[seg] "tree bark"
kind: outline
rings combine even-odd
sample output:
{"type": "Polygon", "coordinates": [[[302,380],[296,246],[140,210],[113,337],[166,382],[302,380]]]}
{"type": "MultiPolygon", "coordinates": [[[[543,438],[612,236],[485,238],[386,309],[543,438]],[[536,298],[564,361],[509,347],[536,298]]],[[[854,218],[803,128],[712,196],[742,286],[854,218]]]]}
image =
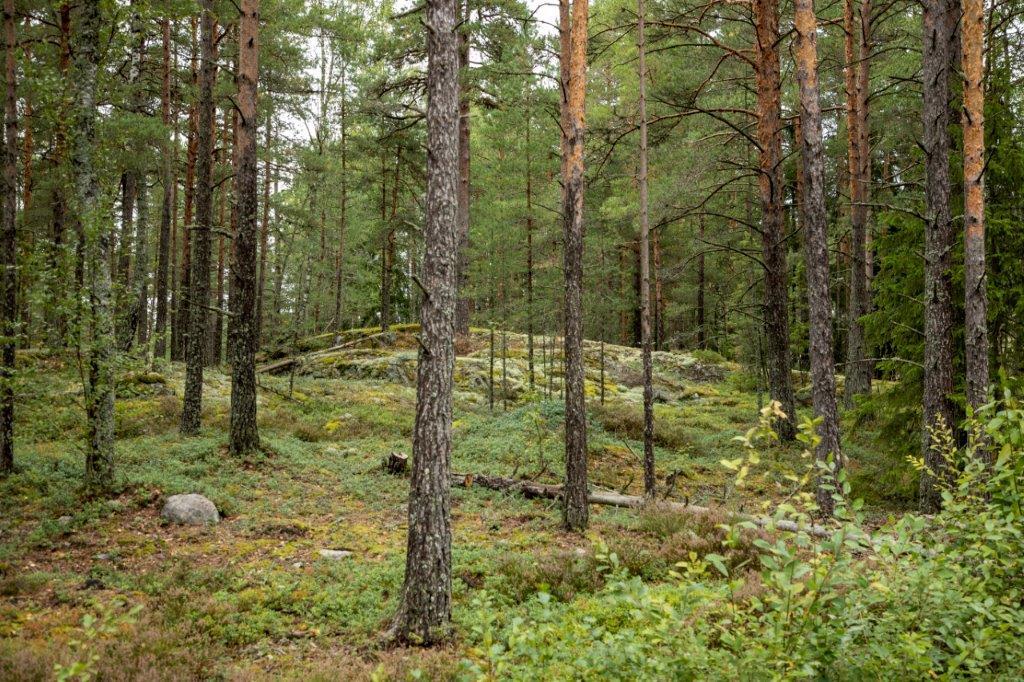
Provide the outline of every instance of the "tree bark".
{"type": "Polygon", "coordinates": [[[427,85],[428,106],[427,205],[424,233],[425,251],[422,267],[425,293],[420,313],[421,333],[417,378],[417,403],[413,439],[413,465],[410,494],[406,570],[400,605],[391,629],[396,640],[429,645],[447,636],[451,614],[451,567],[450,470],[454,344],[458,224],[458,155],[459,79],[455,0],[428,0],[426,12],[428,68],[427,85]]]}
{"type": "Polygon", "coordinates": [[[334,304],[333,325],[335,329],[343,329],[342,316],[344,300],[344,283],[345,243],[347,227],[348,187],[347,144],[347,97],[346,86],[347,62],[342,65],[341,84],[340,121],[340,154],[341,158],[340,217],[338,229],[338,243],[335,261],[334,293],[335,297],[334,304]]]}
{"type": "MultiPolygon", "coordinates": [[[[777,401],[786,417],[775,419],[774,428],[783,441],[794,440],[796,433],[795,397],[792,383],[788,305],[789,291],[786,236],[783,213],[784,195],[781,130],[781,75],[777,45],[779,41],[779,13],[777,0],[753,0],[756,42],[755,47],[755,70],[757,97],[757,132],[759,151],[759,188],[762,212],[761,226],[762,256],[765,271],[763,308],[769,391],[772,400],[777,401]]],[[[703,319],[703,254],[699,263],[701,286],[698,314],[703,319]]],[[[704,325],[701,318],[699,325],[702,334],[704,325]]],[[[700,244],[703,249],[703,224],[700,244]]]]}
{"type": "Polygon", "coordinates": [[[532,129],[531,103],[528,98],[527,104],[527,115],[525,136],[526,152],[526,182],[525,186],[526,200],[526,285],[527,307],[527,347],[529,382],[529,387],[532,392],[535,387],[535,354],[534,291],[534,258],[533,247],[534,229],[532,177],[531,129],[532,129]]]}
{"type": "Polygon", "coordinates": [[[961,27],[962,51],[962,69],[964,77],[964,103],[962,119],[964,156],[965,210],[965,322],[967,399],[970,406],[976,410],[987,402],[989,382],[989,346],[987,324],[987,291],[986,276],[984,170],[985,165],[984,124],[984,56],[985,14],[983,0],[963,0],[963,17],[961,27]]]}
{"type": "Polygon", "coordinates": [[[89,442],[86,457],[86,482],[89,487],[106,491],[113,485],[114,463],[114,368],[116,353],[112,304],[112,280],[110,267],[111,231],[104,223],[103,211],[98,199],[99,189],[94,163],[95,126],[97,114],[96,91],[100,52],[100,28],[102,23],[99,0],[84,0],[79,6],[79,25],[75,41],[74,80],[69,86],[75,90],[75,131],[72,164],[75,180],[77,213],[81,218],[85,247],[84,257],[87,270],[92,334],[87,352],[86,408],[89,425],[89,442]]]}
{"type": "Polygon", "coordinates": [[[164,360],[167,344],[168,290],[170,252],[173,247],[171,240],[174,192],[174,149],[172,145],[171,92],[171,21],[165,17],[162,21],[162,54],[163,62],[161,98],[161,110],[162,120],[166,130],[163,148],[162,183],[163,191],[160,227],[158,241],[157,268],[155,285],[156,307],[154,357],[164,360]]]}
{"type": "MultiPolygon", "coordinates": [[[[562,59],[567,62],[568,84],[563,82],[565,115],[568,124],[563,177],[565,188],[563,212],[565,299],[565,323],[564,356],[566,479],[563,507],[563,523],[568,530],[581,531],[588,526],[586,419],[582,347],[583,325],[582,302],[584,176],[583,148],[585,129],[586,54],[588,35],[588,0],[573,0],[571,26],[562,26],[563,31],[568,31],[568,52],[563,52],[562,59]]],[[[562,14],[568,19],[568,7],[562,7],[562,14]]],[[[569,0],[561,0],[560,7],[567,4],[569,0]]]]}
{"type": "Polygon", "coordinates": [[[949,120],[949,72],[952,35],[949,17],[955,4],[950,0],[923,0],[923,141],[926,170],[925,280],[924,381],[923,400],[924,420],[922,442],[925,463],[928,469],[922,473],[920,481],[920,506],[922,511],[933,512],[939,508],[942,497],[936,478],[945,478],[946,465],[944,455],[933,436],[936,429],[953,429],[955,421],[951,396],[954,387],[952,335],[953,325],[951,251],[955,242],[950,207],[949,155],[950,151],[949,120]]]}
{"type": "Polygon", "coordinates": [[[257,221],[257,160],[256,155],[258,55],[260,0],[242,0],[239,19],[238,96],[237,101],[238,123],[235,181],[237,228],[233,242],[231,305],[231,352],[232,382],[230,416],[230,452],[236,456],[244,456],[260,449],[256,417],[257,412],[255,362],[258,340],[258,326],[256,317],[257,221]]]}
{"type": "MultiPolygon", "coordinates": [[[[182,359],[186,356],[191,324],[191,303],[192,237],[194,225],[195,177],[198,147],[198,102],[191,106],[189,111],[185,177],[184,182],[184,208],[182,232],[182,250],[179,289],[179,300],[176,325],[179,329],[177,355],[172,355],[172,359],[182,359]]],[[[198,90],[199,82],[198,36],[198,21],[193,17],[191,30],[192,38],[191,70],[193,87],[198,90]]]]}
{"type": "Polygon", "coordinates": [[[146,335],[140,332],[145,329],[146,323],[147,286],[149,273],[148,216],[148,189],[145,174],[139,173],[136,191],[135,245],[135,265],[132,271],[131,284],[127,309],[119,343],[120,349],[126,353],[130,351],[138,334],[141,343],[146,335]]]}
{"type": "Polygon", "coordinates": [[[464,24],[469,19],[469,3],[456,0],[462,24],[458,33],[459,62],[460,72],[459,131],[458,238],[458,297],[456,305],[456,333],[461,336],[468,335],[471,309],[471,303],[468,295],[469,275],[470,180],[471,157],[470,152],[470,113],[469,68],[470,44],[468,28],[464,24]]]}
{"type": "Polygon", "coordinates": [[[866,76],[869,60],[863,40],[857,40],[861,16],[855,11],[854,0],[846,0],[844,10],[844,36],[846,107],[851,236],[850,245],[850,269],[847,311],[848,316],[847,353],[845,372],[845,404],[852,406],[854,396],[870,393],[872,366],[866,359],[866,340],[862,318],[868,311],[868,299],[866,253],[867,214],[865,169],[869,166],[865,144],[867,133],[861,129],[865,122],[862,109],[867,103],[866,94],[861,91],[867,85],[866,76]]]}
{"type": "MultiPolygon", "coordinates": [[[[64,348],[68,343],[68,322],[65,307],[70,283],[64,275],[67,213],[66,165],[67,159],[67,101],[63,98],[58,108],[54,134],[53,168],[57,179],[53,186],[51,206],[51,248],[49,254],[48,264],[53,274],[48,283],[47,300],[47,311],[48,343],[51,348],[64,348]]],[[[62,83],[67,81],[71,58],[70,48],[71,16],[70,5],[64,2],[58,9],[58,73],[62,83]]]]}
{"type": "Polygon", "coordinates": [[[5,44],[5,96],[4,113],[3,188],[0,197],[0,281],[0,331],[2,337],[0,344],[0,476],[12,473],[14,466],[14,402],[15,350],[18,331],[17,319],[17,225],[16,221],[17,189],[17,127],[16,58],[17,40],[15,32],[15,9],[13,0],[4,0],[3,17],[5,44]]]}
{"type": "Polygon", "coordinates": [[[826,226],[826,210],[824,194],[824,172],[817,60],[816,19],[813,0],[795,0],[795,11],[797,80],[799,84],[802,158],[804,167],[803,202],[808,294],[810,313],[810,352],[812,383],[812,400],[815,416],[822,419],[817,431],[820,441],[816,449],[816,456],[819,466],[816,498],[820,512],[830,517],[834,510],[833,495],[836,491],[836,475],[843,464],[840,442],[833,349],[832,316],[829,294],[829,256],[826,226]]]}
{"type": "Polygon", "coordinates": [[[706,310],[705,298],[706,294],[705,247],[704,243],[705,233],[704,216],[699,216],[698,235],[697,274],[697,301],[696,305],[697,327],[697,348],[702,349],[707,349],[706,310]]]}
{"type": "Polygon", "coordinates": [[[192,245],[189,301],[189,331],[187,342],[185,387],[181,425],[181,435],[195,435],[199,433],[202,402],[203,376],[206,351],[207,310],[209,305],[212,207],[212,186],[211,182],[214,138],[214,106],[213,91],[217,66],[217,44],[215,38],[216,31],[212,0],[201,0],[201,66],[197,107],[196,184],[196,220],[192,230],[192,245]]]}
{"type": "MultiPolygon", "coordinates": [[[[268,112],[267,117],[266,142],[264,165],[262,213],[259,254],[259,269],[257,293],[256,313],[257,337],[256,347],[259,348],[262,338],[262,332],[264,320],[264,310],[266,283],[267,277],[266,273],[269,242],[270,193],[271,183],[271,149],[273,145],[273,137],[272,126],[273,116],[272,112],[268,112]]],[[[342,157],[344,166],[345,153],[343,141],[342,157]]]]}
{"type": "Polygon", "coordinates": [[[650,275],[650,238],[648,200],[648,136],[646,94],[645,0],[638,0],[637,46],[638,54],[639,157],[638,190],[640,234],[639,239],[641,287],[639,304],[640,309],[643,388],[644,435],[644,488],[646,497],[654,498],[656,486],[655,458],[653,445],[654,433],[651,321],[650,300],[651,296],[650,275]]]}

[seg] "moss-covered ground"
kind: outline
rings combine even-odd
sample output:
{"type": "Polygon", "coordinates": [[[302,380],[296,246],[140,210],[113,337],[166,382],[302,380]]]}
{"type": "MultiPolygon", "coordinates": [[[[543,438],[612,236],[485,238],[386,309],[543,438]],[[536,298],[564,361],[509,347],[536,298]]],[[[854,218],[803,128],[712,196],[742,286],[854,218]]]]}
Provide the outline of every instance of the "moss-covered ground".
{"type": "MultiPolygon", "coordinates": [[[[409,452],[414,409],[415,340],[409,327],[383,337],[360,331],[303,340],[300,352],[313,353],[283,373],[261,375],[259,420],[265,453],[248,461],[235,460],[225,450],[230,377],[216,369],[206,371],[202,436],[184,439],[177,432],[184,370],[180,364],[122,367],[117,394],[117,494],[93,498],[82,488],[84,419],[77,363],[43,354],[24,355],[17,413],[17,473],[0,482],[0,679],[48,679],[77,661],[106,679],[442,679],[455,676],[470,640],[463,616],[480,590],[499,595],[511,609],[541,587],[562,600],[595,589],[602,581],[593,556],[599,538],[633,571],[655,581],[690,552],[713,551],[718,532],[713,518],[691,519],[655,512],[594,507],[592,529],[584,538],[562,532],[556,505],[480,489],[453,488],[455,634],[449,646],[431,650],[383,648],[380,641],[402,582],[408,481],[383,473],[379,462],[389,451],[409,452]],[[165,525],[159,511],[168,494],[200,492],[214,501],[225,517],[221,524],[204,528],[165,525]],[[322,558],[320,549],[349,549],[347,559],[322,558]]],[[[804,466],[798,446],[775,446],[741,491],[719,461],[739,456],[741,447],[734,439],[758,422],[758,383],[748,372],[711,354],[659,353],[655,356],[658,476],[665,496],[713,507],[754,510],[791,492],[789,473],[804,466]]],[[[533,388],[523,336],[496,334],[492,407],[490,333],[475,329],[457,360],[453,469],[559,482],[562,469],[560,358],[551,359],[551,340],[536,339],[533,388]]],[[[590,482],[608,489],[639,493],[642,414],[638,350],[587,343],[590,482]]],[[[908,467],[879,451],[868,424],[848,425],[847,449],[855,492],[880,517],[906,504],[914,485],[908,467]]]]}

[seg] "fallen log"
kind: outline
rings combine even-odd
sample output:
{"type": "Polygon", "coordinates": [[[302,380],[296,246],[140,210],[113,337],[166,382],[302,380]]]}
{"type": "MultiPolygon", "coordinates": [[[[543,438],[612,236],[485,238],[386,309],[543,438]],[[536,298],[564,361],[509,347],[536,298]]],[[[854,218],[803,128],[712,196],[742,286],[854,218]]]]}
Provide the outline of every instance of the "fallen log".
{"type": "Polygon", "coordinates": [[[293,364],[302,363],[310,359],[349,348],[363,342],[380,337],[391,332],[378,332],[373,334],[361,337],[357,339],[323,349],[285,358],[269,363],[257,368],[257,373],[273,373],[290,368],[293,364]]]}
{"type": "MultiPolygon", "coordinates": [[[[451,477],[451,484],[468,488],[474,485],[493,490],[518,493],[527,498],[560,499],[562,495],[562,486],[542,484],[530,481],[480,474],[452,472],[451,477]]],[[[832,531],[820,525],[802,526],[791,520],[778,520],[735,513],[731,515],[733,519],[750,521],[762,528],[772,527],[789,532],[804,530],[817,537],[827,538],[832,536],[832,531]]],[[[626,495],[611,491],[592,490],[588,495],[588,501],[593,504],[625,508],[642,508],[648,504],[649,500],[640,496],[626,495]]],[[[716,511],[708,507],[667,501],[658,501],[657,506],[684,514],[707,514],[716,511]]]]}

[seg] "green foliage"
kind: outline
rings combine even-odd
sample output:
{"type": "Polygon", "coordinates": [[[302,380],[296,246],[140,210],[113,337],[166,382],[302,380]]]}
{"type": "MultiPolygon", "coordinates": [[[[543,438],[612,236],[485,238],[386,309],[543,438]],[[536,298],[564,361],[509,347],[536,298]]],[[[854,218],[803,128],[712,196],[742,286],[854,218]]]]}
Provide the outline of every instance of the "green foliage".
{"type": "Polygon", "coordinates": [[[808,531],[812,500],[780,505],[774,517],[796,519],[803,529],[790,535],[758,540],[759,569],[747,575],[725,564],[720,554],[692,555],[679,562],[672,581],[653,585],[625,572],[617,561],[609,567],[607,584],[600,591],[566,604],[553,599],[547,590],[540,590],[518,614],[495,610],[487,593],[479,595],[471,629],[474,645],[461,671],[467,679],[830,679],[843,680],[907,678],[1017,678],[1024,672],[1018,649],[1024,630],[1024,528],[1021,513],[1024,479],[1024,410],[1013,396],[1006,393],[999,408],[992,406],[970,423],[976,436],[965,450],[947,453],[958,474],[944,493],[944,510],[932,520],[910,515],[870,533],[864,529],[860,501],[846,503],[849,487],[840,477],[837,522],[823,538],[808,531]],[[998,454],[992,472],[987,472],[977,456],[984,446],[998,454]]]}
{"type": "Polygon", "coordinates": [[[55,679],[59,682],[67,682],[71,681],[88,682],[96,677],[100,654],[95,650],[99,640],[108,639],[118,634],[122,628],[135,623],[142,606],[136,605],[125,611],[123,602],[115,601],[109,604],[101,603],[96,606],[97,614],[88,613],[83,616],[80,629],[80,634],[69,641],[69,648],[75,652],[76,659],[68,664],[55,664],[54,669],[55,679]]]}

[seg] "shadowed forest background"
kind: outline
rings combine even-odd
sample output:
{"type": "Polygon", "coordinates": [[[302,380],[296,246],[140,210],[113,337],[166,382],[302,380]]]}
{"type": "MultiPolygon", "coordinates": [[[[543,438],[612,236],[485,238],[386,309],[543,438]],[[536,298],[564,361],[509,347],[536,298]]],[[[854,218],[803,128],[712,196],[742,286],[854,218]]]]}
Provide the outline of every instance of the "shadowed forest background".
{"type": "Polygon", "coordinates": [[[3,0],[4,124],[0,219],[0,678],[33,680],[224,679],[1019,679],[1024,628],[1024,411],[1020,404],[1024,332],[1023,4],[1018,0],[625,0],[429,0],[418,4],[343,0],[3,0]]]}

